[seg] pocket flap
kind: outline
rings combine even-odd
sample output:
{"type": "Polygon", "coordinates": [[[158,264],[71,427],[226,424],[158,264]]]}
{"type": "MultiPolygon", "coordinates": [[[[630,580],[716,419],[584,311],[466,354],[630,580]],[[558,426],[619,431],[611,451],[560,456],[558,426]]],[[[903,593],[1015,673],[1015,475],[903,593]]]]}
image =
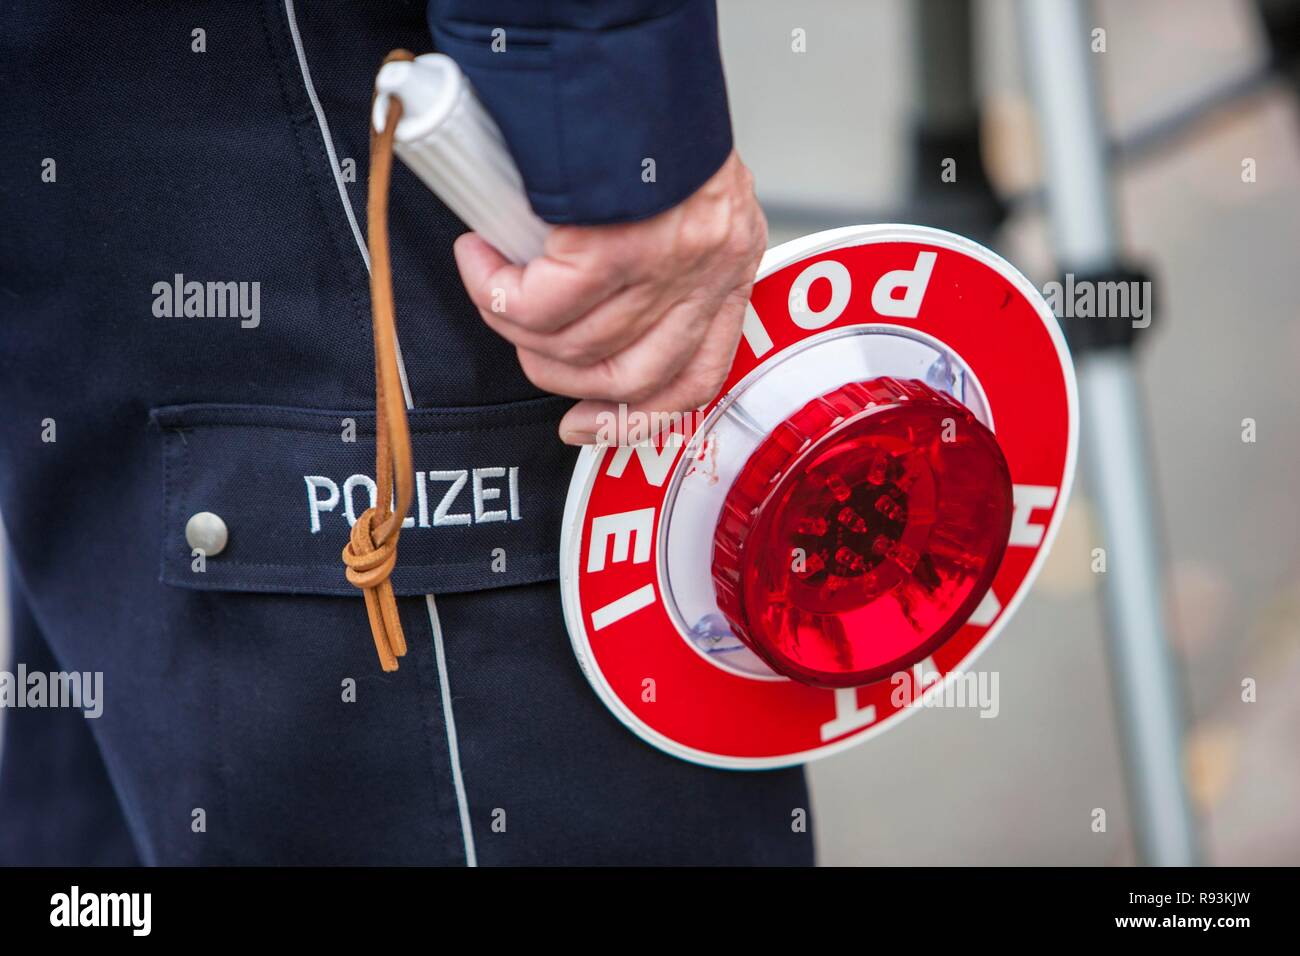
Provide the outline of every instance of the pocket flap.
{"type": "MultiPolygon", "coordinates": [[[[160,578],[166,584],[195,589],[353,595],[359,592],[345,579],[341,553],[355,518],[374,502],[374,413],[241,405],[195,404],[153,408],[150,419],[163,435],[164,527],[160,578]],[[208,511],[207,526],[224,533],[225,547],[198,560],[185,533],[192,515],[208,511]]],[[[560,442],[555,429],[571,401],[547,398],[498,406],[414,410],[408,413],[416,481],[412,512],[400,534],[393,586],[402,595],[475,591],[557,578],[560,523],[576,451],[560,442]]]]}

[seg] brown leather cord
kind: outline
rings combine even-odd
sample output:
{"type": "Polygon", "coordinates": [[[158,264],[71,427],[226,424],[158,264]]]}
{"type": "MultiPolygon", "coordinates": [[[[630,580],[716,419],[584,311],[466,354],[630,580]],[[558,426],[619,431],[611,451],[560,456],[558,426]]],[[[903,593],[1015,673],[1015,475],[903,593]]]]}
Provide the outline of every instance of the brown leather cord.
{"type": "MultiPolygon", "coordinates": [[[[413,484],[412,462],[407,415],[398,369],[395,318],[387,228],[387,209],[395,130],[403,112],[400,99],[391,96],[382,134],[371,127],[367,222],[371,270],[370,282],[375,361],[376,401],[376,504],[358,517],[342,555],[348,581],[363,591],[369,620],[382,669],[387,672],[395,671],[407,650],[390,577],[396,563],[398,536],[411,504],[413,484]]],[[[389,54],[384,62],[415,59],[411,53],[400,49],[389,54]]]]}

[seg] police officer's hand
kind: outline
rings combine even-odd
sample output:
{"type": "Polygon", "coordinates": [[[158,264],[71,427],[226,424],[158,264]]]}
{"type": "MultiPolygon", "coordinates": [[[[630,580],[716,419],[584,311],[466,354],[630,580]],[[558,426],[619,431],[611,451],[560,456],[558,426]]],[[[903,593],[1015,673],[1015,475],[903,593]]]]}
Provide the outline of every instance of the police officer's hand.
{"type": "Polygon", "coordinates": [[[559,226],[548,235],[544,255],[521,267],[509,263],[474,232],[459,238],[454,249],[465,288],[489,326],[516,346],[522,369],[532,382],[546,391],[582,399],[560,422],[561,438],[571,443],[592,442],[600,424],[599,415],[627,402],[631,411],[689,411],[711,400],[718,392],[732,361],[756,268],[766,245],[766,221],[755,197],[751,173],[734,152],[715,175],[678,206],[643,221],[605,226],[559,226]]]}

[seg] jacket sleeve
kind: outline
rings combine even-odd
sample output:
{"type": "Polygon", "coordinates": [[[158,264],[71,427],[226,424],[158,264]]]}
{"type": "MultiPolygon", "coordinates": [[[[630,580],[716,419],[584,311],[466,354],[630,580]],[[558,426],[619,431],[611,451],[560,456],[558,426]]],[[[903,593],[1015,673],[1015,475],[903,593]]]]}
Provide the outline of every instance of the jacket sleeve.
{"type": "Polygon", "coordinates": [[[496,120],[521,171],[532,207],[544,219],[552,223],[595,224],[635,220],[658,213],[684,200],[717,171],[731,150],[732,138],[713,0],[431,0],[426,11],[437,49],[457,61],[496,120]]]}

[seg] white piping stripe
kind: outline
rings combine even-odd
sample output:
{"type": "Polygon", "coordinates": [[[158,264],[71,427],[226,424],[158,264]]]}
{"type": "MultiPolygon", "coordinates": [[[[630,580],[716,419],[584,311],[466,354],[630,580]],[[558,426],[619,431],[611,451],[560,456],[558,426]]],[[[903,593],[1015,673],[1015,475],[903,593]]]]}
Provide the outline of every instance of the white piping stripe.
{"type": "MultiPolygon", "coordinates": [[[[338,192],[355,241],[368,273],[372,270],[367,244],[363,237],[344,183],[328,123],[314,88],[295,16],[293,0],[285,0],[286,13],[305,88],[317,119],[338,192]]],[[[395,338],[395,349],[399,374],[405,402],[408,410],[413,408],[413,400],[399,341],[395,338]]]]}
{"type": "Polygon", "coordinates": [[[440,687],[448,741],[448,746],[466,856],[466,866],[477,867],[476,851],[468,809],[468,803],[461,768],[455,721],[448,678],[444,645],[439,616],[436,607],[434,595],[426,595],[426,603],[433,632],[440,687]]]}
{"type": "Polygon", "coordinates": [[[395,328],[394,333],[394,348],[399,377],[404,397],[405,404],[408,411],[414,409],[413,400],[410,389],[400,343],[395,328]]]}
{"type": "MultiPolygon", "coordinates": [[[[468,804],[459,757],[459,750],[446,665],[443,637],[434,594],[427,594],[425,599],[432,632],[438,670],[443,712],[448,741],[448,749],[461,826],[467,866],[476,867],[477,863],[473,834],[468,811],[468,804]]],[[[306,91],[316,116],[338,191],[358,248],[368,273],[371,269],[369,253],[359,227],[343,180],[326,118],[314,89],[296,21],[293,0],[285,0],[285,10],[306,91]]],[[[406,407],[410,411],[414,406],[400,345],[395,335],[395,353],[406,407]]]]}
{"type": "Polygon", "coordinates": [[[357,245],[368,271],[370,267],[369,254],[351,205],[344,183],[327,121],[312,82],[295,16],[293,0],[285,0],[285,8],[289,26],[305,87],[317,119],[331,167],[345,212],[357,245]]]}

